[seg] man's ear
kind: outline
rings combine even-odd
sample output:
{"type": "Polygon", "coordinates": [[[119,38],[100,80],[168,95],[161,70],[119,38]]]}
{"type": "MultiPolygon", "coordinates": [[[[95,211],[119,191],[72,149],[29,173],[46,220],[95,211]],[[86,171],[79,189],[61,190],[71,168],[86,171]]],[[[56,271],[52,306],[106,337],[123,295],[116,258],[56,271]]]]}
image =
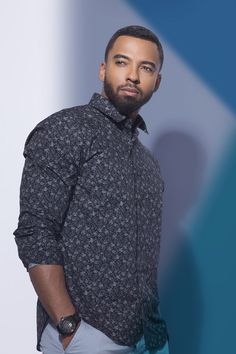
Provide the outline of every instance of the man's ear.
{"type": "Polygon", "coordinates": [[[100,64],[99,73],[99,78],[102,82],[103,81],[105,80],[105,76],[106,64],[107,63],[103,62],[100,64]]]}
{"type": "Polygon", "coordinates": [[[159,72],[156,80],[154,92],[157,91],[160,85],[161,80],[162,76],[159,72]]]}

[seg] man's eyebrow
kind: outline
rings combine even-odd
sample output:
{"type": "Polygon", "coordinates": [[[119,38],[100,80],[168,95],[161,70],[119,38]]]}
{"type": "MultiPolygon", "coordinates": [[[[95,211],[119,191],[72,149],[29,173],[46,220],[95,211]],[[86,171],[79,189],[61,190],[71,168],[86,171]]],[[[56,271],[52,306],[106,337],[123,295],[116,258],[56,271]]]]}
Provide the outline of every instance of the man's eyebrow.
{"type": "MultiPolygon", "coordinates": [[[[147,60],[143,60],[142,62],[141,60],[141,64],[147,64],[151,66],[152,68],[156,70],[156,68],[157,68],[155,63],[152,62],[147,60]]],[[[113,59],[117,59],[122,58],[129,60],[131,59],[127,56],[123,54],[117,54],[113,56],[113,59]]]]}
{"type": "Polygon", "coordinates": [[[129,60],[131,59],[127,56],[122,54],[117,54],[113,56],[113,59],[123,58],[129,60]]]}
{"type": "Polygon", "coordinates": [[[153,69],[156,69],[156,64],[150,61],[145,60],[141,62],[143,64],[147,64],[153,67],[153,69]]]}

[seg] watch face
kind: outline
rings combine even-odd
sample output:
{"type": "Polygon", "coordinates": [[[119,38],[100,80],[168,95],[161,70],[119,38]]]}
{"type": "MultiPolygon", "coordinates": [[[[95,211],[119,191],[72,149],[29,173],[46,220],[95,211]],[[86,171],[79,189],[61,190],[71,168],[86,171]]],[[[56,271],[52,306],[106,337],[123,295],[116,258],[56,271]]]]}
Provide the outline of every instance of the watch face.
{"type": "Polygon", "coordinates": [[[59,332],[64,335],[71,334],[74,332],[79,321],[79,319],[77,316],[71,315],[72,316],[68,316],[63,318],[62,317],[57,327],[59,332]]]}
{"type": "Polygon", "coordinates": [[[76,325],[75,321],[68,319],[64,319],[61,324],[61,329],[65,334],[69,334],[73,333],[73,332],[75,329],[76,325]]]}

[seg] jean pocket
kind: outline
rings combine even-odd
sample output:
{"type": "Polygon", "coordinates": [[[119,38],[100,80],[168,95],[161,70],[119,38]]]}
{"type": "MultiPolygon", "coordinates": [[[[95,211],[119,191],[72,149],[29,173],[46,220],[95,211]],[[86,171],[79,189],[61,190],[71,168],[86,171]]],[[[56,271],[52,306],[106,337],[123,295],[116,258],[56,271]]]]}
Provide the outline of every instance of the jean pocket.
{"type": "Polygon", "coordinates": [[[52,322],[49,321],[45,327],[42,333],[42,335],[40,341],[40,350],[44,353],[46,354],[51,353],[56,351],[59,353],[64,353],[61,342],[59,336],[59,334],[55,326],[52,322]]]}
{"type": "Polygon", "coordinates": [[[80,323],[75,332],[71,340],[65,349],[65,353],[68,354],[70,353],[70,351],[73,347],[77,347],[78,349],[80,334],[81,334],[81,330],[84,324],[84,321],[81,319],[80,323]]]}

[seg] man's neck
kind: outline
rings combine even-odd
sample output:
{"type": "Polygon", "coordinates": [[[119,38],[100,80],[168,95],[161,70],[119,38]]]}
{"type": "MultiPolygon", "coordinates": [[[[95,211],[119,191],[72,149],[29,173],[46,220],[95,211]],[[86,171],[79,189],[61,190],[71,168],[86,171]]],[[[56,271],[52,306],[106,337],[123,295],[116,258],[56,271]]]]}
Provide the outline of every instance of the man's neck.
{"type": "Polygon", "coordinates": [[[134,121],[136,120],[138,113],[138,111],[134,111],[136,112],[133,112],[129,115],[127,116],[130,118],[134,121]]]}

